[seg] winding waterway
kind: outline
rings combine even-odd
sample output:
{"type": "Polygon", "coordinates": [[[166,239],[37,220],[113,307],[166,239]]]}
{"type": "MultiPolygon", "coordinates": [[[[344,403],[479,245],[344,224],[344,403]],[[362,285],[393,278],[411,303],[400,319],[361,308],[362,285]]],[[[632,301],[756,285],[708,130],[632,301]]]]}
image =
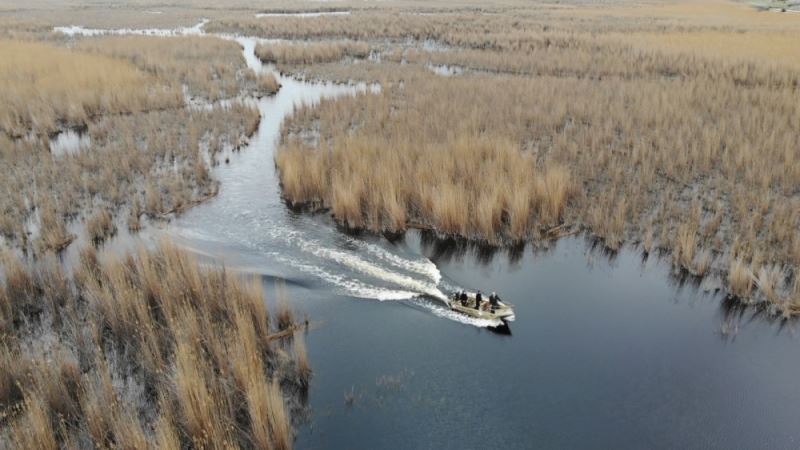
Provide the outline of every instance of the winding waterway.
{"type": "MultiPolygon", "coordinates": [[[[493,253],[433,239],[415,230],[396,242],[372,235],[351,235],[340,231],[326,215],[295,214],[281,200],[273,159],[282,120],[300,103],[314,103],[323,97],[347,95],[375,87],[310,83],[281,76],[279,94],[257,101],[263,120],[249,145],[214,172],[222,184],[218,197],[192,209],[172,223],[166,232],[185,247],[260,275],[270,298],[276,283],[285,283],[296,309],[316,323],[306,336],[313,375],[309,396],[310,418],[300,427],[297,448],[634,448],[797,448],[800,443],[800,355],[794,324],[769,320],[671,277],[668,265],[630,250],[607,256],[582,238],[564,238],[545,252],[526,249],[493,253]],[[452,313],[434,298],[461,287],[497,291],[515,306],[517,319],[505,335],[486,328],[490,323],[474,321],[452,313]]],[[[241,44],[248,65],[256,71],[269,70],[252,54],[256,39],[231,36],[241,44]]],[[[174,31],[135,30],[139,34],[173,35],[174,31]]],[[[202,26],[184,29],[195,34],[202,26]]]]}

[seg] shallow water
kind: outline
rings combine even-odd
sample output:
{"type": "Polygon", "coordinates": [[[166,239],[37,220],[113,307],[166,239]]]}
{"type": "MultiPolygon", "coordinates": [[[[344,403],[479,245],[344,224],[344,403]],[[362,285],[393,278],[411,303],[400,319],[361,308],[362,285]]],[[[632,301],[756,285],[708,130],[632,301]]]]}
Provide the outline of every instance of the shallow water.
{"type": "Polygon", "coordinates": [[[85,36],[120,35],[131,35],[160,36],[164,37],[173,36],[198,35],[203,34],[203,27],[209,20],[203,19],[197,24],[191,27],[179,27],[172,29],[136,29],[132,28],[114,29],[99,29],[89,28],[77,25],[67,26],[59,26],[54,28],[54,32],[59,32],[72,37],[76,35],[85,36]]]}
{"type": "Polygon", "coordinates": [[[58,156],[76,153],[91,146],[91,139],[89,135],[75,130],[69,129],[58,134],[49,141],[49,149],[53,155],[58,156]]]}
{"type": "MultiPolygon", "coordinates": [[[[222,185],[217,198],[188,211],[169,226],[166,232],[184,246],[261,275],[269,295],[276,280],[284,280],[296,308],[315,322],[306,339],[314,374],[308,399],[312,418],[300,428],[296,448],[495,448],[574,447],[797,448],[800,435],[796,422],[800,408],[800,354],[793,323],[772,322],[672,277],[668,265],[626,249],[610,257],[581,238],[564,238],[545,253],[527,249],[496,252],[460,246],[411,232],[398,242],[368,235],[356,236],[340,232],[327,216],[294,213],[282,203],[273,158],[282,119],[302,102],[313,103],[326,96],[349,95],[369,87],[317,84],[282,78],[280,93],[257,101],[263,119],[249,146],[231,157],[231,163],[214,170],[222,185]],[[497,291],[515,306],[517,318],[506,335],[492,331],[486,325],[452,313],[435,298],[462,287],[497,291]]],[[[255,39],[238,38],[250,67],[268,71],[252,53],[255,39]]]]}
{"type": "Polygon", "coordinates": [[[448,77],[453,76],[460,75],[464,73],[464,69],[462,67],[453,65],[454,66],[443,64],[430,64],[425,66],[434,73],[440,76],[448,77]]]}

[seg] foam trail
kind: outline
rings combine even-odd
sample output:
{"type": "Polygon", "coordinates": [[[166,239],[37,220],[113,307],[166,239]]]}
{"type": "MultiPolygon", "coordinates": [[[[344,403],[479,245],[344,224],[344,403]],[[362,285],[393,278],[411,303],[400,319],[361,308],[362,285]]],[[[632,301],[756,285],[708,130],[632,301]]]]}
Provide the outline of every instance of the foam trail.
{"type": "MultiPolygon", "coordinates": [[[[270,233],[273,237],[282,238],[287,242],[296,246],[302,250],[317,257],[330,260],[373,277],[395,284],[405,289],[444,300],[447,296],[436,287],[439,282],[424,282],[403,274],[388,270],[364,259],[358,255],[326,247],[315,241],[306,238],[299,232],[281,227],[270,228],[270,233]]],[[[385,259],[389,259],[385,250],[373,248],[372,252],[382,253],[385,259]]],[[[399,264],[407,260],[394,256],[395,261],[399,264]]],[[[427,273],[433,272],[428,268],[427,273]]],[[[407,265],[419,268],[420,266],[407,265]]],[[[438,269],[433,266],[437,273],[438,269]]]]}
{"type": "MultiPolygon", "coordinates": [[[[441,279],[441,274],[435,264],[428,259],[416,260],[407,259],[389,251],[382,247],[362,240],[350,237],[344,237],[347,243],[358,247],[366,252],[391,264],[404,270],[418,274],[430,279],[434,285],[438,284],[441,279]]],[[[300,239],[304,239],[294,230],[286,230],[286,234],[291,234],[300,239]]],[[[310,227],[320,225],[310,220],[305,220],[304,225],[310,227]]]]}
{"type": "Polygon", "coordinates": [[[441,274],[437,267],[430,261],[426,259],[423,261],[415,261],[403,258],[386,250],[379,246],[355,239],[351,239],[352,243],[360,247],[375,256],[403,269],[425,276],[433,281],[434,284],[438,284],[441,279],[441,274]]]}
{"type": "Polygon", "coordinates": [[[291,266],[320,278],[334,285],[343,289],[345,294],[360,298],[378,299],[382,301],[387,300],[408,300],[411,304],[422,308],[439,317],[469,325],[484,328],[502,325],[502,319],[478,319],[453,311],[441,304],[419,297],[418,293],[408,291],[387,289],[368,285],[362,282],[348,279],[340,275],[333,274],[313,265],[299,263],[274,253],[272,256],[291,266]]]}
{"type": "Polygon", "coordinates": [[[411,277],[387,270],[381,267],[371,263],[355,255],[335,250],[325,248],[309,243],[302,248],[317,256],[329,259],[376,278],[387,281],[422,294],[426,294],[435,297],[444,299],[446,297],[434,284],[422,282],[411,277]]]}
{"type": "Polygon", "coordinates": [[[404,300],[416,297],[418,293],[408,291],[387,289],[368,285],[360,281],[349,279],[341,275],[337,275],[329,272],[317,266],[301,263],[276,254],[271,254],[274,258],[288,265],[315,276],[344,290],[345,294],[360,298],[376,299],[381,301],[390,300],[404,300]]]}

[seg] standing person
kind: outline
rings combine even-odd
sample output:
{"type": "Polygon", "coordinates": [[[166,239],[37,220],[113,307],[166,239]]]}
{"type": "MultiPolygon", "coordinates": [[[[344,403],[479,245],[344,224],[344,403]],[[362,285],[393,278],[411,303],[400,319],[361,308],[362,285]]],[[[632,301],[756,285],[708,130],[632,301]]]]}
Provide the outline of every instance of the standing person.
{"type": "Polygon", "coordinates": [[[460,299],[462,306],[466,306],[468,298],[468,297],[465,291],[462,290],[460,295],[460,299]]]}
{"type": "Polygon", "coordinates": [[[496,309],[499,305],[499,298],[495,292],[492,292],[492,293],[489,298],[490,308],[492,313],[494,313],[496,309]]]}
{"type": "Polygon", "coordinates": [[[475,307],[475,309],[480,310],[480,305],[482,301],[482,295],[480,291],[479,290],[476,294],[475,307]]]}

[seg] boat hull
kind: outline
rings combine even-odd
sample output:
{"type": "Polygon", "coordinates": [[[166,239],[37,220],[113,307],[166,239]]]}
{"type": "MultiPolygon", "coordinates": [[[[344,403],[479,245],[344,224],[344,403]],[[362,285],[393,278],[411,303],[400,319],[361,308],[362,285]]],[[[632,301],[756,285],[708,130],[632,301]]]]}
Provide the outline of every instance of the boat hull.
{"type": "Polygon", "coordinates": [[[487,300],[483,300],[480,309],[475,309],[475,297],[471,294],[467,300],[466,304],[462,304],[460,300],[450,299],[448,301],[449,307],[454,311],[479,319],[510,321],[514,319],[514,311],[510,306],[501,302],[493,309],[487,300]]]}

